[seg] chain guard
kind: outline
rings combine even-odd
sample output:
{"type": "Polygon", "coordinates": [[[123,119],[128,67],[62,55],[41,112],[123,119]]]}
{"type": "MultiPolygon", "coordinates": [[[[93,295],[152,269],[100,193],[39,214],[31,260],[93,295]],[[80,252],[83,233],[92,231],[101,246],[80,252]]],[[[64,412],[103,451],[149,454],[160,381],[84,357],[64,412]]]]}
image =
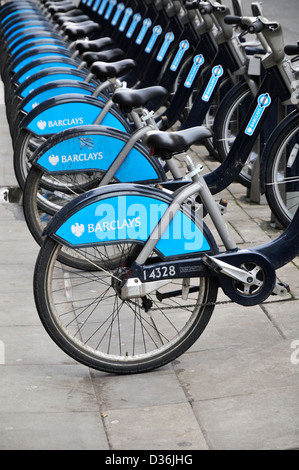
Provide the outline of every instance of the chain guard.
{"type": "Polygon", "coordinates": [[[276,275],[274,267],[266,257],[256,252],[247,250],[249,251],[242,251],[230,254],[219,255],[214,257],[239,268],[254,272],[258,281],[257,283],[245,284],[235,280],[220,272],[218,276],[220,284],[225,294],[234,302],[243,306],[252,306],[260,304],[268,298],[272,293],[276,284],[276,275]]]}

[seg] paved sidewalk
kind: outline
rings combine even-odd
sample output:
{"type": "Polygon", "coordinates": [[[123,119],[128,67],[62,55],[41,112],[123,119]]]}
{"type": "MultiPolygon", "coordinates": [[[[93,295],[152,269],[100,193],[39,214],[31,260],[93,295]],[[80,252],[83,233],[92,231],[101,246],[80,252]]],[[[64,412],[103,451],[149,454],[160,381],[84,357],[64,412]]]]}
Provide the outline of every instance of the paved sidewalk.
{"type": "MultiPolygon", "coordinates": [[[[31,237],[24,220],[20,202],[7,202],[5,187],[17,187],[12,164],[12,149],[5,116],[5,109],[2,103],[0,109],[0,333],[0,450],[38,449],[119,450],[171,450],[177,453],[198,450],[243,449],[299,449],[299,410],[298,405],[299,381],[299,258],[279,271],[279,278],[291,284],[291,296],[284,300],[274,297],[260,306],[247,308],[232,304],[219,305],[202,337],[190,350],[172,364],[148,374],[120,377],[96,372],[76,363],[58,349],[41,326],[35,308],[32,291],[32,275],[39,248],[31,237]]],[[[270,213],[267,206],[249,203],[244,187],[236,183],[223,193],[229,200],[227,218],[240,246],[259,244],[277,236],[279,232],[270,225],[270,213]]],[[[203,158],[206,169],[212,169],[215,164],[210,158],[203,158]]],[[[199,147],[196,151],[200,157],[206,153],[199,147]]]]}

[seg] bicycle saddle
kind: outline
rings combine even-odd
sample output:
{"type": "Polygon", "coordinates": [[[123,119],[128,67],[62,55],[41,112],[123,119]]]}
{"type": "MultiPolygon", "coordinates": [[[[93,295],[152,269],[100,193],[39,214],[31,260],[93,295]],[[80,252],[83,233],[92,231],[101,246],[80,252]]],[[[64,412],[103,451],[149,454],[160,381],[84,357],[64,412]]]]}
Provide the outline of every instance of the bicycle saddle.
{"type": "Polygon", "coordinates": [[[92,65],[90,69],[93,74],[97,76],[100,81],[104,81],[110,78],[120,77],[120,76],[124,75],[129,71],[136,66],[135,60],[130,59],[125,59],[120,61],[108,63],[104,62],[96,62],[92,65]]]}
{"type": "Polygon", "coordinates": [[[100,52],[88,52],[84,53],[82,57],[85,62],[90,66],[94,63],[99,61],[106,62],[111,62],[116,59],[116,60],[121,58],[124,54],[124,53],[125,52],[118,48],[114,48],[116,49],[112,49],[100,52]]]}
{"type": "Polygon", "coordinates": [[[66,15],[72,19],[77,16],[80,16],[84,14],[82,10],[78,9],[74,9],[76,10],[70,10],[66,12],[57,12],[52,15],[52,16],[55,22],[56,21],[61,17],[66,15]]]}
{"type": "Polygon", "coordinates": [[[66,5],[52,3],[46,6],[48,10],[52,15],[56,13],[67,13],[67,12],[75,9],[75,5],[73,4],[64,4],[66,5]]]}
{"type": "Polygon", "coordinates": [[[120,105],[127,112],[131,112],[132,108],[136,108],[144,106],[152,99],[168,95],[168,91],[164,87],[160,86],[152,86],[145,88],[141,89],[119,88],[115,91],[112,98],[113,102],[120,105]]]}
{"type": "Polygon", "coordinates": [[[85,21],[90,21],[90,18],[86,15],[79,15],[75,16],[67,15],[62,15],[64,16],[60,16],[56,21],[60,26],[63,26],[64,23],[69,22],[76,24],[85,21]]]}
{"type": "Polygon", "coordinates": [[[91,40],[79,40],[77,41],[75,46],[78,51],[82,54],[88,52],[98,52],[102,50],[104,48],[108,46],[112,46],[115,42],[109,37],[104,37],[99,39],[91,40]]]}
{"type": "Polygon", "coordinates": [[[62,28],[69,38],[69,39],[74,41],[77,39],[85,37],[89,35],[89,34],[100,30],[100,25],[92,21],[86,21],[88,22],[78,23],[79,24],[72,23],[68,23],[68,22],[63,25],[62,28]]]}
{"type": "Polygon", "coordinates": [[[148,146],[154,148],[155,156],[161,157],[161,158],[166,160],[171,158],[173,153],[180,153],[185,151],[195,144],[200,144],[204,140],[211,137],[213,134],[211,130],[203,126],[198,126],[189,129],[181,130],[183,131],[167,132],[152,130],[148,131],[143,138],[143,142],[148,146]]]}

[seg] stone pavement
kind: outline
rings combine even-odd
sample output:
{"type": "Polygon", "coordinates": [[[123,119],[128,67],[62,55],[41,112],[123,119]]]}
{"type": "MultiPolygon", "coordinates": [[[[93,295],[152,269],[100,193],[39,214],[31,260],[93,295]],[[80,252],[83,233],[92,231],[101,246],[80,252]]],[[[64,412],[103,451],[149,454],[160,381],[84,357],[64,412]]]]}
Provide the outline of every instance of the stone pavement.
{"type": "MultiPolygon", "coordinates": [[[[286,300],[272,297],[262,305],[248,308],[229,303],[217,306],[210,322],[203,335],[191,349],[172,364],[147,374],[128,376],[115,376],[93,371],[75,362],[63,353],[46,334],[37,316],[32,293],[32,275],[39,248],[31,237],[24,220],[18,192],[10,191],[8,201],[6,187],[16,187],[12,158],[12,148],[6,121],[4,104],[0,108],[0,389],[0,450],[45,450],[58,449],[71,450],[136,451],[140,450],[184,452],[191,453],[196,450],[279,449],[299,449],[299,258],[278,272],[279,278],[291,284],[291,294],[286,300]]],[[[240,246],[259,244],[277,236],[279,232],[270,225],[270,213],[267,205],[256,205],[247,200],[245,188],[236,183],[222,193],[229,201],[227,218],[240,246]]],[[[209,171],[215,164],[211,158],[201,158],[206,152],[198,147],[196,151],[209,171]]]]}

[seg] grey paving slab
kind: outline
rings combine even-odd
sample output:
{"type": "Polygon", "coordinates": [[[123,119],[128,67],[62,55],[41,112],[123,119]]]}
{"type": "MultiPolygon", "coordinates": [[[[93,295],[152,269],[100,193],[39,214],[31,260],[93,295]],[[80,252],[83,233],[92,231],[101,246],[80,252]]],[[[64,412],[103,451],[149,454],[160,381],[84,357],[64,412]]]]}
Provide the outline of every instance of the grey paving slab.
{"type": "Polygon", "coordinates": [[[265,305],[265,309],[269,317],[279,330],[284,338],[290,340],[295,340],[299,339],[299,318],[298,301],[293,302],[277,303],[269,304],[265,305]]]}
{"type": "MultiPolygon", "coordinates": [[[[1,244],[3,250],[2,257],[2,263],[5,265],[12,263],[16,266],[23,265],[27,265],[32,267],[32,273],[34,266],[33,260],[36,260],[39,251],[39,247],[33,243],[32,237],[28,244],[23,238],[20,242],[16,241],[13,252],[12,251],[12,241],[10,240],[2,241],[1,244]],[[13,262],[11,261],[13,257],[13,262]]],[[[24,223],[23,229],[28,236],[27,226],[26,228],[24,223]]]]}
{"type": "Polygon", "coordinates": [[[144,375],[139,375],[120,377],[109,377],[103,376],[98,379],[97,374],[93,374],[93,382],[96,394],[102,405],[102,410],[128,409],[146,407],[155,405],[160,406],[171,404],[182,403],[187,402],[185,394],[178,379],[171,366],[169,365],[150,374],[149,381],[144,375]]]}
{"type": "Polygon", "coordinates": [[[214,400],[224,397],[254,393],[261,390],[268,389],[292,388],[297,387],[299,392],[299,368],[292,364],[291,359],[292,355],[291,342],[276,338],[271,344],[267,343],[263,346],[256,347],[246,344],[242,347],[228,347],[206,350],[198,352],[190,352],[179,358],[176,362],[175,368],[179,378],[189,396],[190,400],[214,400]]]}
{"type": "MultiPolygon", "coordinates": [[[[20,270],[20,264],[16,262],[12,264],[6,264],[4,263],[0,264],[0,292],[6,293],[9,292],[17,298],[20,293],[26,293],[29,297],[25,299],[23,295],[24,307],[29,298],[30,303],[32,298],[32,280],[34,265],[33,259],[31,259],[28,265],[24,264],[20,270]]],[[[26,255],[25,253],[23,260],[26,255]]]]}
{"type": "MultiPolygon", "coordinates": [[[[1,302],[1,326],[19,327],[20,326],[31,326],[33,325],[40,326],[40,321],[37,314],[34,302],[31,283],[27,282],[32,278],[29,272],[27,276],[20,277],[24,282],[23,286],[27,286],[20,289],[13,277],[14,271],[8,270],[6,275],[11,277],[12,279],[10,283],[6,283],[0,290],[1,302]]],[[[0,284],[1,282],[1,275],[0,277],[0,284]]]]}
{"type": "Polygon", "coordinates": [[[54,342],[50,338],[43,327],[40,321],[38,325],[30,325],[22,326],[16,325],[4,326],[0,325],[0,337],[5,345],[5,365],[42,365],[65,364],[72,364],[74,363],[71,358],[58,348],[54,342]]]}
{"type": "Polygon", "coordinates": [[[105,421],[112,449],[141,450],[173,450],[180,451],[201,450],[208,450],[208,446],[192,410],[189,403],[169,404],[161,406],[153,406],[144,408],[124,409],[113,410],[105,412],[105,421]]]}
{"type": "MultiPolygon", "coordinates": [[[[282,337],[280,331],[271,321],[260,306],[242,308],[235,304],[230,303],[225,305],[218,305],[215,309],[213,314],[207,327],[203,333],[193,346],[188,350],[191,352],[213,349],[236,347],[241,349],[245,346],[256,346],[256,348],[263,347],[267,344],[271,346],[273,342],[282,337]]],[[[276,309],[280,308],[277,305],[276,309]]]]}
{"type": "Polygon", "coordinates": [[[0,436],[0,446],[1,450],[97,450],[104,451],[109,450],[109,446],[99,413],[91,412],[82,412],[78,411],[77,413],[60,412],[46,413],[48,412],[30,413],[1,413],[0,436]]]}
{"type": "Polygon", "coordinates": [[[35,413],[46,412],[69,412],[98,411],[98,405],[94,395],[93,386],[90,377],[88,369],[78,364],[45,364],[41,365],[5,365],[5,374],[0,377],[0,413],[27,412],[35,413]]]}
{"type": "Polygon", "coordinates": [[[289,387],[276,390],[269,389],[243,395],[233,395],[216,400],[196,401],[192,405],[195,414],[204,432],[210,450],[279,450],[298,449],[299,435],[299,424],[298,387],[289,387]]]}

